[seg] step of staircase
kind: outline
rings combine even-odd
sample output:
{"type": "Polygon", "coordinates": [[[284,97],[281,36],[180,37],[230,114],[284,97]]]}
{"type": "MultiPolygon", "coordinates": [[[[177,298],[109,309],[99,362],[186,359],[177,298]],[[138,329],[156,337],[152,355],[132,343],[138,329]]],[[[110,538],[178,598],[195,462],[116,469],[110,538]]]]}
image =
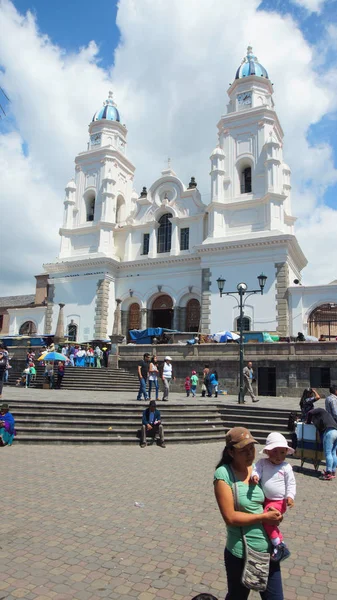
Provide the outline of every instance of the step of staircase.
{"type": "MultiPolygon", "coordinates": [[[[107,391],[128,392],[132,391],[136,394],[139,387],[139,381],[137,376],[125,370],[111,367],[98,369],[89,367],[66,367],[62,383],[62,388],[72,390],[107,391]]],[[[37,373],[35,381],[30,383],[30,387],[35,388],[42,388],[44,381],[44,372],[45,368],[40,365],[36,365],[37,373]]],[[[10,369],[8,385],[15,385],[16,381],[21,375],[22,369],[10,369]]]]}
{"type": "MultiPolygon", "coordinates": [[[[55,400],[11,400],[11,411],[16,418],[17,443],[76,444],[138,444],[142,413],[147,403],[139,402],[116,403],[59,401],[55,400]]],[[[253,406],[221,405],[213,403],[196,404],[175,404],[159,403],[165,435],[165,441],[173,443],[195,443],[224,441],[226,430],[238,425],[248,427],[258,443],[264,443],[269,431],[280,431],[289,439],[287,424],[289,411],[280,409],[266,409],[253,406]]]]}

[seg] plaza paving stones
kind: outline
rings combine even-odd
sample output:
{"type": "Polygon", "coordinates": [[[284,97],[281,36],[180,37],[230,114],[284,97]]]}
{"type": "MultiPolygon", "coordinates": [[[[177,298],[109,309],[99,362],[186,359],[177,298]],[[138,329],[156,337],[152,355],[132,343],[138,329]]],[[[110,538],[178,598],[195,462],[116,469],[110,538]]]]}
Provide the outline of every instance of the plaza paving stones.
{"type": "MultiPolygon", "coordinates": [[[[147,600],[162,599],[189,600],[199,592],[211,592],[218,598],[224,598],[226,593],[226,578],[222,560],[225,536],[225,528],[214,500],[212,481],[214,467],[221,453],[222,443],[168,446],[164,449],[154,446],[148,448],[108,446],[20,446],[1,448],[2,477],[1,500],[0,600],[55,600],[98,600],[102,599],[147,600]],[[144,508],[135,508],[135,501],[145,504],[144,508]]],[[[337,481],[322,482],[309,464],[305,471],[297,474],[298,492],[295,508],[286,515],[282,528],[293,556],[282,565],[285,600],[337,600],[337,525],[336,521],[337,481]]],[[[250,597],[254,600],[260,596],[252,593],[250,597]]]]}

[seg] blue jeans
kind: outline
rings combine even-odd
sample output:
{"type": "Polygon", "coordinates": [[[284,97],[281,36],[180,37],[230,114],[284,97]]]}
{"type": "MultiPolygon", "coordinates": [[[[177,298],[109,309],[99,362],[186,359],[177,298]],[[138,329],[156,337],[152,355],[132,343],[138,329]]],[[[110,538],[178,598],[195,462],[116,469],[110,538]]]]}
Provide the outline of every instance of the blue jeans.
{"type": "Polygon", "coordinates": [[[191,387],[192,396],[195,397],[196,393],[196,390],[197,386],[192,384],[191,387]]]}
{"type": "MultiPolygon", "coordinates": [[[[244,565],[244,560],[236,557],[225,548],[225,564],[227,576],[228,590],[225,600],[247,600],[250,592],[241,582],[242,573],[244,565]]],[[[280,564],[271,562],[267,589],[263,592],[259,592],[262,600],[284,600],[280,567],[280,564]]]]}
{"type": "Polygon", "coordinates": [[[139,384],[139,389],[137,397],[137,400],[141,400],[142,395],[143,395],[145,400],[149,399],[148,398],[148,396],[146,388],[146,380],[143,378],[139,380],[140,386],[139,384]]]}
{"type": "Polygon", "coordinates": [[[337,467],[337,429],[331,428],[327,428],[323,435],[323,445],[326,462],[326,471],[335,472],[337,467]]]}
{"type": "Polygon", "coordinates": [[[151,395],[152,387],[154,387],[155,391],[155,399],[158,400],[159,394],[159,385],[158,378],[157,378],[153,380],[149,380],[149,390],[148,395],[150,400],[151,399],[151,395]]]}

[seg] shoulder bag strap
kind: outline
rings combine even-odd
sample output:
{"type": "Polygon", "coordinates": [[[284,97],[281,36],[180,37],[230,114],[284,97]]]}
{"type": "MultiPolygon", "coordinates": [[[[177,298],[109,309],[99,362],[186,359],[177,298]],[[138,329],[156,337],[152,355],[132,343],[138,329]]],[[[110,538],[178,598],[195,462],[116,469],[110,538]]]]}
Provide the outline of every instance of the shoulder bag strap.
{"type": "MultiPolygon", "coordinates": [[[[230,466],[229,467],[233,481],[232,490],[234,502],[234,507],[236,511],[240,511],[239,495],[238,482],[237,482],[234,474],[230,466]]],[[[246,543],[245,535],[242,526],[240,526],[240,530],[244,543],[246,543]]]]}

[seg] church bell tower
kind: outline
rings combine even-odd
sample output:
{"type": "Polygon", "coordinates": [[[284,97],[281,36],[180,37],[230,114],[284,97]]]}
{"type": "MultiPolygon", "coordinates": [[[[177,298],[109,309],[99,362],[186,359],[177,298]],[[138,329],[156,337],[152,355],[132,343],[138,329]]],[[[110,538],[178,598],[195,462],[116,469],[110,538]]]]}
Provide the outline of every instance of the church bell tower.
{"type": "Polygon", "coordinates": [[[290,191],[290,169],[283,161],[283,131],[274,107],[273,88],[266,69],[260,64],[249,45],[245,58],[237,70],[234,81],[228,89],[229,101],[226,114],[222,116],[218,124],[218,144],[211,156],[211,203],[208,208],[209,214],[209,238],[241,237],[253,233],[257,235],[266,231],[292,234],[295,220],[291,214],[290,191]]]}

